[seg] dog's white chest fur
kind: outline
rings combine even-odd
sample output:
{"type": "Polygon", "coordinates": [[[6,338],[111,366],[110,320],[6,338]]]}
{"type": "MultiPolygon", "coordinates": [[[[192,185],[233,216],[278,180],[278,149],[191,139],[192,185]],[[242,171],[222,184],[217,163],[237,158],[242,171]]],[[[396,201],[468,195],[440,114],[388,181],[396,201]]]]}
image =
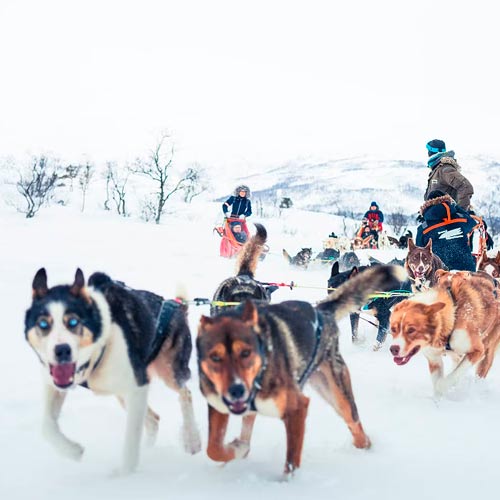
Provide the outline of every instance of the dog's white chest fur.
{"type": "Polygon", "coordinates": [[[272,417],[280,418],[282,417],[281,412],[275,402],[272,398],[262,399],[264,398],[255,397],[255,407],[258,413],[261,414],[272,417]]]}
{"type": "Polygon", "coordinates": [[[121,328],[117,324],[111,323],[111,333],[106,345],[105,351],[102,359],[87,381],[89,388],[97,393],[124,395],[137,385],[133,369],[129,358],[127,345],[121,328]]]}

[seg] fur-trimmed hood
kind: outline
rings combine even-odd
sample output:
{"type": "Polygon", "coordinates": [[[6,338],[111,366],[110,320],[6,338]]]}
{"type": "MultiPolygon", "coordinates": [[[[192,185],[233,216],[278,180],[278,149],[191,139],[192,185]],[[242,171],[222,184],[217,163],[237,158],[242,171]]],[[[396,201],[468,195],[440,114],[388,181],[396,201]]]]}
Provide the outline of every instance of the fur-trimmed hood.
{"type": "Polygon", "coordinates": [[[436,206],[441,204],[444,203],[448,203],[450,206],[455,205],[455,202],[451,196],[447,194],[444,195],[433,199],[428,200],[421,206],[419,211],[422,216],[426,210],[432,206],[436,206]]]}
{"type": "Polygon", "coordinates": [[[240,197],[239,196],[240,191],[245,191],[246,193],[246,198],[249,199],[251,198],[251,192],[248,186],[246,185],[239,185],[235,188],[234,192],[234,196],[236,197],[240,197]]]}
{"type": "Polygon", "coordinates": [[[444,156],[440,159],[439,164],[444,165],[449,165],[453,167],[458,171],[460,172],[461,171],[461,167],[460,166],[454,158],[450,156],[444,156]]]}

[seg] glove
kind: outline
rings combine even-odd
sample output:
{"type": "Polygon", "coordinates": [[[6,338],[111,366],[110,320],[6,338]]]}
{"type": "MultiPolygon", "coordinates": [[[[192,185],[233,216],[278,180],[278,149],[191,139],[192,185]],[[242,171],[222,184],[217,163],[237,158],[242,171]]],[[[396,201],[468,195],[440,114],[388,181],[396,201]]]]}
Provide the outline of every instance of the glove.
{"type": "Polygon", "coordinates": [[[244,219],[246,218],[245,215],[241,215],[238,217],[242,220],[246,220],[244,219]]]}
{"type": "Polygon", "coordinates": [[[486,246],[487,250],[492,250],[494,246],[494,242],[489,233],[487,231],[486,233],[486,246]]]}

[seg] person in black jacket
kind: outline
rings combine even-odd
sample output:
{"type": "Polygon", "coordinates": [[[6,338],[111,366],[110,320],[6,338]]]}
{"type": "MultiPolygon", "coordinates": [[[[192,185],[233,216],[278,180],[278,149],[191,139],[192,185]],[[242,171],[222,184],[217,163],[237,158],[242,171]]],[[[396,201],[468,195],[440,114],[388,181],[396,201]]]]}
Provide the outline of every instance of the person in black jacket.
{"type": "Polygon", "coordinates": [[[420,213],[423,218],[423,223],[417,228],[416,245],[420,247],[425,247],[430,239],[432,243],[432,252],[439,256],[446,266],[451,270],[476,271],[476,265],[469,242],[469,235],[473,230],[477,223],[467,212],[457,205],[451,196],[437,190],[429,193],[429,199],[421,206],[420,213]]]}
{"type": "Polygon", "coordinates": [[[250,197],[250,189],[245,185],[239,185],[235,190],[234,195],[230,196],[223,204],[222,207],[225,217],[239,218],[243,219],[250,216],[252,212],[250,197]],[[231,211],[229,212],[229,207],[231,207],[231,211]],[[228,217],[228,212],[231,214],[228,217]]]}

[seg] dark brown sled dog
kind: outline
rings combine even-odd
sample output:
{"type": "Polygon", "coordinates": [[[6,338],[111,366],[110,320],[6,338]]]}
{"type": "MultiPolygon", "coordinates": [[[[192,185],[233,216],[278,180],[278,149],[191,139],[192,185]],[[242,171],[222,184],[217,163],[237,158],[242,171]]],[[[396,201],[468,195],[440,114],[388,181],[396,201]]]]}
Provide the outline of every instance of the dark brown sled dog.
{"type": "Polygon", "coordinates": [[[339,351],[337,320],[360,307],[374,291],[390,289],[399,285],[405,274],[402,268],[390,266],[377,266],[346,282],[315,307],[303,301],[289,301],[278,304],[255,304],[248,300],[243,307],[213,318],[201,316],[197,340],[197,348],[201,390],[209,405],[209,427],[208,454],[213,460],[226,462],[244,456],[248,453],[253,424],[257,413],[281,418],[285,424],[287,436],[287,448],[285,473],[291,473],[300,466],[306,418],[309,400],[301,390],[307,381],[336,409],[346,422],[354,438],[354,445],[359,448],[369,448],[370,442],[360,423],[347,368],[339,351]],[[244,419],[241,437],[229,444],[224,443],[229,414],[242,415],[244,419]]]}

